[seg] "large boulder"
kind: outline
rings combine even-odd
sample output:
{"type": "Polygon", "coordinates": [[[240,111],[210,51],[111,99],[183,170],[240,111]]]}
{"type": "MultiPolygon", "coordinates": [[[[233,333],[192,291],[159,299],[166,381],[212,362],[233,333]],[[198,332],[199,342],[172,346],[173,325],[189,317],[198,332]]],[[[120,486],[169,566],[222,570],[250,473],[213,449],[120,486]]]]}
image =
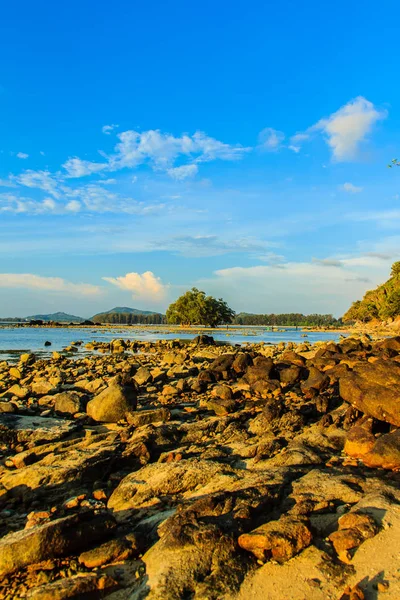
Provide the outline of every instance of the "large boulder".
{"type": "Polygon", "coordinates": [[[364,361],[357,362],[352,369],[339,379],[339,392],[341,397],[362,412],[379,420],[388,422],[398,427],[400,426],[400,364],[392,360],[378,360],[372,363],[364,361]]]}
{"type": "Polygon", "coordinates": [[[86,409],[88,415],[97,422],[117,422],[125,418],[127,414],[133,412],[137,406],[137,395],[134,387],[132,386],[115,383],[105,389],[88,403],[86,409]]]}

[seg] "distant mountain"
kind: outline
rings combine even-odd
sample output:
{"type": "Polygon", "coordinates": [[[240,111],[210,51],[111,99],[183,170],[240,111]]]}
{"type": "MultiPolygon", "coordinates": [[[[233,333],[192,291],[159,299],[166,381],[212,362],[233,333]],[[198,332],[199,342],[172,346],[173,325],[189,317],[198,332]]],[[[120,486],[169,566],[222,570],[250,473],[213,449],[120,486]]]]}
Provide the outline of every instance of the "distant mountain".
{"type": "Polygon", "coordinates": [[[91,320],[97,323],[122,324],[130,325],[139,324],[147,324],[152,325],[157,324],[161,324],[165,322],[165,316],[160,313],[152,311],[147,311],[126,307],[116,307],[103,313],[99,313],[93,316],[91,320]]]}
{"type": "Polygon", "coordinates": [[[149,311],[132,308],[126,307],[115,307],[113,309],[99,313],[93,316],[92,319],[99,316],[99,315],[116,314],[127,314],[142,315],[146,315],[161,314],[155,311],[149,311]]]}
{"type": "Polygon", "coordinates": [[[34,315],[26,317],[27,320],[40,320],[48,322],[50,321],[61,322],[76,322],[80,323],[86,320],[81,317],[76,316],[68,314],[64,312],[58,312],[50,314],[42,314],[34,315]]]}

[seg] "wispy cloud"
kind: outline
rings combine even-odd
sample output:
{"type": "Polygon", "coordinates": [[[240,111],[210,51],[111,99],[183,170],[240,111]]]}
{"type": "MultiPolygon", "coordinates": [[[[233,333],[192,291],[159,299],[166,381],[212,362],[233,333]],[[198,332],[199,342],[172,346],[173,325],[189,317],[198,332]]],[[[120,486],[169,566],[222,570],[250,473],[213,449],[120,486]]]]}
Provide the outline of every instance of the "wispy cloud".
{"type": "Polygon", "coordinates": [[[148,271],[141,274],[134,272],[127,273],[126,275],[117,277],[103,277],[103,280],[108,282],[118,287],[123,290],[131,292],[134,299],[141,299],[151,301],[158,301],[163,299],[165,295],[168,286],[164,285],[159,277],[156,277],[153,272],[148,271]]]}
{"type": "Polygon", "coordinates": [[[102,128],[102,133],[109,135],[113,132],[112,131],[119,127],[119,125],[117,124],[113,124],[109,125],[104,125],[102,128]]]}
{"type": "Polygon", "coordinates": [[[282,143],[285,138],[285,134],[282,132],[277,130],[270,127],[266,127],[259,133],[258,140],[258,147],[263,150],[271,152],[275,152],[281,147],[282,143]]]}
{"type": "Polygon", "coordinates": [[[108,168],[108,163],[99,163],[83,160],[77,157],[73,157],[75,158],[70,158],[62,165],[66,172],[67,172],[66,177],[69,178],[78,178],[93,174],[99,172],[103,171],[108,168]]]}
{"type": "Polygon", "coordinates": [[[338,188],[346,192],[354,194],[360,193],[363,191],[363,187],[357,186],[349,182],[347,182],[342,185],[338,188]]]}
{"type": "Polygon", "coordinates": [[[48,171],[42,171],[26,170],[20,175],[11,177],[11,181],[25,187],[40,189],[49,193],[57,199],[61,196],[60,183],[57,177],[48,171]]]}
{"type": "Polygon", "coordinates": [[[266,251],[267,249],[276,245],[268,241],[258,240],[251,237],[237,237],[234,239],[225,239],[216,235],[182,235],[173,237],[168,239],[153,241],[150,247],[154,250],[161,249],[192,257],[204,257],[215,256],[233,253],[238,253],[255,254],[266,251]]]}
{"type": "Polygon", "coordinates": [[[73,283],[58,277],[44,277],[37,275],[31,274],[0,273],[0,288],[21,288],[41,290],[45,291],[72,294],[89,295],[101,294],[101,288],[94,285],[83,283],[73,283]]]}
{"type": "Polygon", "coordinates": [[[62,166],[67,172],[67,177],[77,178],[103,171],[116,171],[126,168],[134,168],[147,163],[154,171],[165,171],[175,178],[177,168],[192,167],[191,176],[194,172],[193,165],[216,160],[238,160],[251,150],[238,144],[234,145],[227,144],[198,131],[191,135],[184,134],[179,137],[156,130],[150,130],[140,133],[133,130],[127,130],[117,135],[118,141],[114,149],[114,153],[107,157],[107,162],[94,162],[81,159],[77,157],[69,158],[62,166]],[[187,164],[176,167],[174,162],[179,158],[186,158],[187,164]]]}
{"type": "Polygon", "coordinates": [[[23,152],[19,152],[16,154],[17,158],[21,159],[25,159],[29,158],[29,154],[23,152]]]}
{"type": "Polygon", "coordinates": [[[167,170],[167,174],[173,179],[180,181],[193,177],[198,173],[198,167],[195,163],[190,165],[183,165],[179,167],[175,167],[167,170]]]}

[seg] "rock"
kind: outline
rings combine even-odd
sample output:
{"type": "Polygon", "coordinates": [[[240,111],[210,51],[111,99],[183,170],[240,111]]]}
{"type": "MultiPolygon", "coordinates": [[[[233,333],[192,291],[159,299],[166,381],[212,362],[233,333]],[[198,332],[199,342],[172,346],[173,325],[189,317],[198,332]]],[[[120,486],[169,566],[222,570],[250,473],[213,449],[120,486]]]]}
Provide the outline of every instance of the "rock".
{"type": "Polygon", "coordinates": [[[32,382],[31,386],[30,386],[32,394],[39,396],[56,393],[58,388],[51,382],[43,379],[44,380],[39,380],[32,382]]]}
{"type": "Polygon", "coordinates": [[[135,389],[131,386],[125,386],[118,384],[113,384],[108,387],[99,394],[88,403],[86,409],[87,414],[96,421],[103,422],[117,422],[126,417],[127,413],[131,413],[136,409],[137,403],[137,397],[135,389]]]}
{"type": "Polygon", "coordinates": [[[137,371],[134,377],[134,379],[138,385],[143,385],[152,382],[153,380],[150,370],[144,367],[140,367],[137,371]]]}
{"type": "Polygon", "coordinates": [[[44,346],[47,347],[51,346],[52,344],[51,342],[47,340],[47,341],[44,342],[44,346]]]}
{"type": "Polygon", "coordinates": [[[379,420],[388,422],[398,427],[400,426],[400,365],[397,361],[380,359],[374,363],[358,361],[348,373],[339,379],[339,392],[341,397],[362,412],[379,420]]]}
{"type": "Polygon", "coordinates": [[[17,380],[21,379],[22,375],[20,369],[16,368],[17,367],[13,367],[9,369],[9,374],[13,379],[17,379],[17,380]]]}
{"type": "Polygon", "coordinates": [[[279,376],[280,382],[286,385],[294,385],[300,378],[302,371],[301,367],[297,365],[291,365],[284,368],[279,371],[279,376]]]}
{"type": "Polygon", "coordinates": [[[270,377],[271,372],[274,366],[274,364],[271,358],[257,357],[254,361],[253,366],[248,367],[246,371],[244,376],[244,380],[251,385],[259,381],[267,381],[270,377]]]}
{"type": "Polygon", "coordinates": [[[86,567],[91,569],[100,567],[115,560],[126,560],[132,555],[132,547],[126,540],[122,538],[117,539],[113,539],[95,548],[82,553],[79,557],[79,562],[85,565],[86,567]]]}
{"type": "Polygon", "coordinates": [[[0,413],[13,413],[17,412],[17,407],[15,403],[11,402],[4,401],[0,401],[0,413]]]}
{"type": "Polygon", "coordinates": [[[370,451],[361,457],[364,464],[369,467],[399,470],[400,468],[400,428],[392,433],[385,434],[379,437],[370,451]]]}
{"type": "Polygon", "coordinates": [[[177,352],[168,352],[164,354],[162,358],[162,362],[172,365],[180,365],[184,364],[185,360],[185,355],[181,353],[177,352]]]}
{"type": "Polygon", "coordinates": [[[81,412],[82,408],[81,398],[79,394],[70,390],[69,392],[64,392],[54,395],[54,407],[57,412],[64,414],[69,414],[73,415],[77,413],[81,412]]]}
{"type": "Polygon", "coordinates": [[[230,370],[232,366],[235,356],[234,354],[223,354],[215,359],[209,366],[209,370],[213,372],[213,373],[217,373],[221,374],[230,370]]]}
{"type": "Polygon", "coordinates": [[[49,442],[59,440],[79,429],[80,425],[75,422],[59,419],[37,417],[13,414],[0,414],[0,440],[7,441],[29,442],[40,443],[49,442]]]}
{"type": "Polygon", "coordinates": [[[344,515],[338,520],[339,529],[329,535],[329,539],[332,543],[339,557],[344,554],[347,560],[347,552],[361,545],[361,543],[367,539],[375,536],[378,532],[378,528],[372,516],[366,513],[354,511],[344,515]]]}
{"type": "Polygon", "coordinates": [[[320,372],[316,367],[312,366],[309,369],[309,374],[307,380],[301,383],[301,388],[303,392],[308,396],[314,396],[318,392],[322,391],[329,386],[330,380],[327,374],[320,372]]]}
{"type": "Polygon", "coordinates": [[[233,398],[233,393],[231,388],[227,385],[218,385],[212,389],[211,394],[214,397],[219,398],[226,401],[231,401],[233,398]]]}
{"type": "Polygon", "coordinates": [[[203,334],[198,336],[194,338],[192,344],[196,346],[202,346],[215,345],[214,337],[203,334]]]}
{"type": "Polygon", "coordinates": [[[131,413],[127,413],[126,417],[129,424],[138,427],[152,423],[162,422],[166,422],[170,420],[171,414],[167,408],[163,407],[158,409],[150,410],[140,410],[131,413]]]}
{"type": "Polygon", "coordinates": [[[244,549],[253,553],[258,559],[263,560],[273,559],[280,563],[287,561],[302,550],[311,544],[312,539],[312,535],[306,520],[289,516],[284,516],[276,521],[271,521],[261,526],[249,533],[241,535],[238,540],[239,546],[244,549]]]}
{"type": "Polygon", "coordinates": [[[216,461],[195,459],[183,459],[178,462],[162,463],[152,463],[129,475],[123,479],[110,497],[107,505],[108,509],[113,511],[117,520],[124,520],[124,512],[150,505],[154,498],[191,492],[193,496],[201,495],[202,487],[211,482],[220,486],[225,482],[234,480],[234,471],[227,465],[222,465],[216,461]]]}
{"type": "Polygon", "coordinates": [[[360,425],[356,425],[351,428],[347,434],[344,449],[346,454],[355,458],[363,458],[364,455],[371,451],[376,441],[376,439],[371,430],[364,426],[360,425]]]}
{"type": "Polygon", "coordinates": [[[214,398],[216,399],[211,399],[205,402],[205,406],[206,406],[208,410],[213,410],[216,415],[223,416],[233,412],[236,410],[236,404],[234,400],[225,399],[219,398],[214,398]]]}
{"type": "Polygon", "coordinates": [[[252,365],[252,360],[249,354],[241,352],[236,355],[236,356],[232,364],[232,368],[237,374],[241,374],[245,372],[248,366],[252,365]]]}
{"type": "Polygon", "coordinates": [[[30,395],[29,394],[29,389],[18,384],[14,384],[14,385],[10,387],[7,391],[1,394],[0,397],[11,398],[15,396],[18,398],[23,399],[30,395]]]}
{"type": "Polygon", "coordinates": [[[25,353],[21,355],[20,356],[20,362],[23,364],[31,364],[35,362],[36,360],[36,356],[32,353],[25,353]]]}
{"type": "Polygon", "coordinates": [[[163,396],[170,397],[174,397],[179,395],[179,393],[178,389],[174,386],[170,385],[166,385],[165,387],[164,385],[162,392],[163,396]]]}
{"type": "Polygon", "coordinates": [[[79,551],[95,540],[99,540],[107,536],[108,532],[114,528],[115,522],[109,515],[87,515],[83,514],[64,517],[38,526],[8,534],[0,540],[0,575],[5,575],[30,564],[51,558],[62,556],[79,551]]]}
{"type": "Polygon", "coordinates": [[[26,596],[27,600],[74,600],[94,598],[102,598],[104,592],[109,592],[118,587],[117,581],[109,575],[93,573],[88,574],[81,574],[52,582],[29,590],[26,596]]]}

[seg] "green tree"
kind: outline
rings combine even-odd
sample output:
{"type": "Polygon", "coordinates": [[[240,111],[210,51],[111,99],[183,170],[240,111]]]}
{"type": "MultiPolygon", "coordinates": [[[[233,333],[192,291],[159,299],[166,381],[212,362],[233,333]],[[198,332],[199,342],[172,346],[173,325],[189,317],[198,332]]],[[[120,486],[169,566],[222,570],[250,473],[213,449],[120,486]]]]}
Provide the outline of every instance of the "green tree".
{"type": "Polygon", "coordinates": [[[400,261],[396,261],[398,262],[393,263],[391,270],[391,277],[398,277],[400,274],[400,261]]]}
{"type": "Polygon", "coordinates": [[[211,327],[215,327],[219,325],[232,322],[235,313],[227,304],[223,299],[217,299],[211,296],[206,296],[205,292],[201,291],[194,287],[178,298],[175,302],[171,304],[167,310],[166,315],[167,322],[171,324],[192,325],[203,325],[211,327]]]}

